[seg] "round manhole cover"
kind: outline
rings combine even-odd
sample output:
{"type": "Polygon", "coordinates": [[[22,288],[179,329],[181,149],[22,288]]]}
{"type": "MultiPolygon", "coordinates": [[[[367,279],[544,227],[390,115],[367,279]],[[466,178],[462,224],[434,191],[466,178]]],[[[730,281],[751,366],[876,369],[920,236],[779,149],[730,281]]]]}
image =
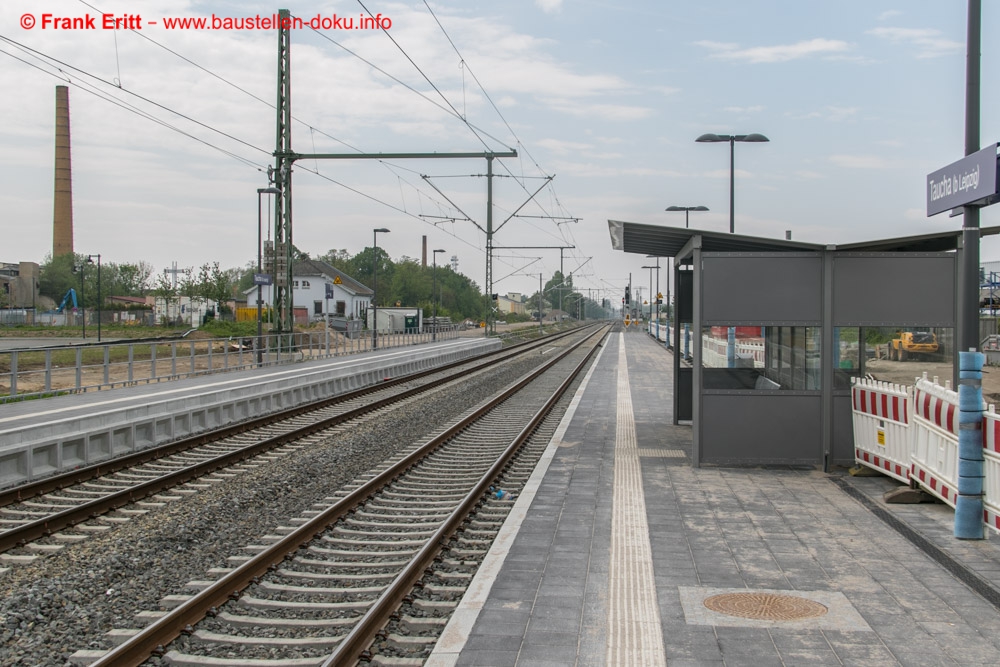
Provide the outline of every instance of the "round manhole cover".
{"type": "Polygon", "coordinates": [[[750,619],[767,620],[801,620],[819,617],[827,614],[827,607],[817,602],[795,596],[766,593],[745,592],[747,593],[731,593],[716,595],[705,599],[704,606],[713,611],[732,616],[750,619]]]}

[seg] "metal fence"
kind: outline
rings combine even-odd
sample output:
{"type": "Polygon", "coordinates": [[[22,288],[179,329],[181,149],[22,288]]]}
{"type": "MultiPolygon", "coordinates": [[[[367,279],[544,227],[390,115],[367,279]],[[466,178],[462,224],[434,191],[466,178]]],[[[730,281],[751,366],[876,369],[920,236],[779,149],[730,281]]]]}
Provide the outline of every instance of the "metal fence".
{"type": "Polygon", "coordinates": [[[21,308],[2,308],[0,311],[0,326],[21,326],[29,323],[29,309],[21,308]]]}
{"type": "MultiPolygon", "coordinates": [[[[0,350],[0,403],[64,393],[71,393],[165,381],[214,373],[314,360],[368,351],[375,347],[371,332],[353,339],[330,331],[316,332],[217,339],[139,341],[9,350],[0,350]]],[[[435,334],[427,333],[378,333],[377,348],[403,347],[430,342],[435,334]]],[[[455,339],[459,334],[459,327],[442,327],[436,333],[436,340],[455,339]]]]}

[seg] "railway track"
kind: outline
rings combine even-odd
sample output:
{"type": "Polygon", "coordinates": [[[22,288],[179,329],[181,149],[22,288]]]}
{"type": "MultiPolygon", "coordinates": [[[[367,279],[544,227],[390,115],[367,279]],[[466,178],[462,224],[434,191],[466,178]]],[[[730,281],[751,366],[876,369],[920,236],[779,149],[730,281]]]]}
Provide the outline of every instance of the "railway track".
{"type": "Polygon", "coordinates": [[[102,656],[80,650],[73,660],[101,666],[142,664],[153,656],[153,664],[194,665],[346,665],[374,657],[365,651],[396,613],[398,618],[378,644],[375,664],[420,664],[433,642],[434,630],[454,605],[514,499],[508,493],[523,484],[548,435],[530,440],[606,334],[604,327],[559,352],[550,348],[552,360],[405,454],[339,492],[337,496],[281,527],[262,544],[247,547],[251,555],[232,557],[233,568],[210,572],[208,580],[191,582],[192,595],[164,597],[161,609],[140,615],[149,624],[141,630],[112,633],[122,644],[102,656]]]}
{"type": "Polygon", "coordinates": [[[26,562],[103,531],[134,516],[182,498],[258,464],[288,455],[321,439],[339,425],[526,353],[573,333],[569,332],[494,352],[476,360],[465,360],[370,386],[349,393],[207,433],[0,492],[0,551],[6,564],[26,562]]]}

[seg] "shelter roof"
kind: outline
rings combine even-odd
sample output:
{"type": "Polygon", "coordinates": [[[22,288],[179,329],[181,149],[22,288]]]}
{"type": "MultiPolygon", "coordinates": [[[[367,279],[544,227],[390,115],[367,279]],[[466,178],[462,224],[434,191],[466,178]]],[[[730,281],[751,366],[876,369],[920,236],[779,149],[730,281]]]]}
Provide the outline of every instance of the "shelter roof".
{"type": "MultiPolygon", "coordinates": [[[[962,233],[960,229],[921,235],[837,245],[830,245],[742,235],[716,231],[655,225],[613,220],[608,220],[613,249],[626,252],[664,257],[678,257],[689,245],[693,237],[701,237],[701,250],[712,252],[792,252],[830,250],[868,252],[937,252],[954,250],[959,246],[962,233]]],[[[1000,234],[1000,227],[981,228],[981,236],[1000,234]]]]}

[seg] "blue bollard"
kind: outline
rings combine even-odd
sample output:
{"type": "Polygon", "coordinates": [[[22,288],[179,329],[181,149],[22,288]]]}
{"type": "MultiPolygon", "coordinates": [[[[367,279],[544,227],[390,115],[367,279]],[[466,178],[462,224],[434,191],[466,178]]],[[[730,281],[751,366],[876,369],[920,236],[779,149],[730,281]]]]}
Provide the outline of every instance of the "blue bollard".
{"type": "Polygon", "coordinates": [[[982,423],[983,419],[982,402],[982,369],[985,358],[981,352],[959,352],[959,433],[958,494],[955,513],[954,536],[959,539],[984,539],[984,517],[983,492],[984,467],[982,423]]]}

